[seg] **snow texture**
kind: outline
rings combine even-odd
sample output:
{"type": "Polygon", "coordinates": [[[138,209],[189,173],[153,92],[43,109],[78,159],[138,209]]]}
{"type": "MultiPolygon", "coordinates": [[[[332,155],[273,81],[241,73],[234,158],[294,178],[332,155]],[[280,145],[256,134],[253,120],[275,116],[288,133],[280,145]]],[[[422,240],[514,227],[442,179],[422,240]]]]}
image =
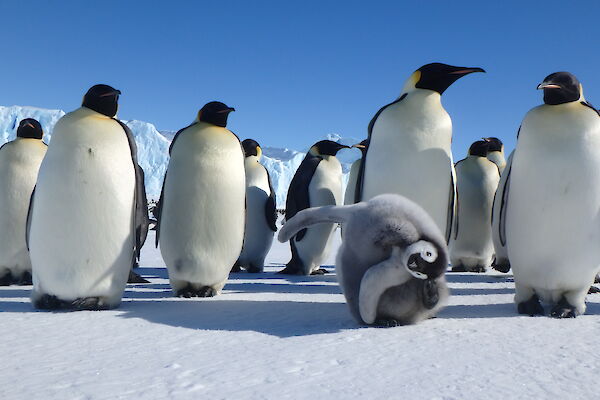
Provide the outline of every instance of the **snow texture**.
{"type": "MultiPolygon", "coordinates": [[[[124,121],[132,131],[138,147],[138,160],[145,172],[145,178],[146,190],[149,200],[159,198],[162,185],[169,158],[168,149],[176,131],[158,131],[153,124],[141,121],[132,120],[124,121]]],[[[287,149],[264,147],[262,163],[269,171],[277,197],[277,204],[279,208],[285,208],[285,202],[289,185],[294,174],[312,143],[303,152],[287,149]]],[[[18,124],[23,118],[36,118],[41,124],[45,133],[45,142],[49,143],[54,125],[65,113],[61,110],[53,110],[31,107],[14,106],[10,107],[0,107],[0,145],[15,138],[18,124]]],[[[348,173],[352,162],[360,156],[360,151],[356,149],[344,149],[337,154],[342,164],[344,174],[343,179],[344,192],[348,179],[348,173]]],[[[350,145],[360,142],[360,140],[349,138],[344,138],[335,134],[329,134],[325,138],[345,144],[350,145]]]]}

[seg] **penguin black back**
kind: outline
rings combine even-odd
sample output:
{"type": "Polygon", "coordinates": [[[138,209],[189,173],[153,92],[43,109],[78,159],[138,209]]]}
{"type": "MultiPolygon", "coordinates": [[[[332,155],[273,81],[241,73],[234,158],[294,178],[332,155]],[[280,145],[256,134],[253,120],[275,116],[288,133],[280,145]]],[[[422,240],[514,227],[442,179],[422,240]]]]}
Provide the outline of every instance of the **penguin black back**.
{"type": "Polygon", "coordinates": [[[22,120],[19,125],[16,136],[22,138],[42,139],[43,135],[43,130],[41,124],[36,120],[31,118],[27,118],[22,120]]]}
{"type": "Polygon", "coordinates": [[[116,115],[118,108],[118,101],[121,91],[114,88],[108,85],[103,84],[99,84],[91,87],[84,96],[82,106],[86,107],[111,118],[116,115]]]}

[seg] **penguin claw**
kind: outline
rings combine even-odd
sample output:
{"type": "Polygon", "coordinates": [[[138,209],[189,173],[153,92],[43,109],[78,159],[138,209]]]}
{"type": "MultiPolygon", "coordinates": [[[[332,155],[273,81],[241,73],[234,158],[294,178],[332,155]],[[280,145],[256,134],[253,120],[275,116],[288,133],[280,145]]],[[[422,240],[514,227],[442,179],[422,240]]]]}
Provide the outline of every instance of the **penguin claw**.
{"type": "Polygon", "coordinates": [[[312,275],[323,275],[329,273],[329,271],[323,268],[319,268],[319,269],[314,270],[309,274],[312,275]]]}
{"type": "Polygon", "coordinates": [[[186,287],[180,289],[176,292],[176,296],[179,297],[189,298],[194,297],[213,297],[218,293],[215,289],[209,286],[204,286],[198,289],[193,288],[189,283],[186,287]]]}
{"type": "Polygon", "coordinates": [[[600,293],[600,288],[599,288],[595,286],[590,286],[589,291],[588,289],[588,294],[593,294],[600,293]]]}
{"type": "Polygon", "coordinates": [[[128,279],[127,283],[150,283],[149,281],[144,278],[140,275],[131,270],[130,270],[128,279]]]}
{"type": "Polygon", "coordinates": [[[481,273],[485,273],[487,268],[481,265],[477,265],[469,270],[468,272],[481,273]]]}
{"type": "Polygon", "coordinates": [[[551,311],[550,316],[554,318],[573,318],[578,317],[579,313],[575,307],[569,304],[565,298],[563,297],[560,302],[553,307],[551,311]]]}
{"type": "Polygon", "coordinates": [[[378,328],[388,328],[400,326],[402,325],[398,320],[392,319],[377,319],[373,324],[372,326],[378,328]]]}
{"type": "Polygon", "coordinates": [[[216,296],[217,292],[213,287],[208,286],[204,286],[199,289],[198,288],[197,295],[199,297],[212,297],[216,296]]]}
{"type": "Polygon", "coordinates": [[[192,287],[189,284],[185,287],[177,290],[176,295],[177,297],[192,298],[190,297],[194,296],[194,291],[192,287]]]}
{"type": "Polygon", "coordinates": [[[75,300],[70,304],[74,310],[86,311],[85,310],[93,311],[100,310],[105,310],[109,308],[102,300],[100,297],[87,297],[83,298],[79,298],[75,300]]]}
{"type": "Polygon", "coordinates": [[[544,310],[539,300],[538,296],[534,294],[528,301],[522,302],[518,304],[518,313],[527,315],[531,316],[540,315],[544,315],[544,310]]]}
{"type": "Polygon", "coordinates": [[[451,272],[467,272],[467,270],[464,265],[460,264],[455,266],[454,265],[451,269],[451,272]]]}
{"type": "Polygon", "coordinates": [[[34,301],[34,308],[42,310],[57,310],[65,307],[65,302],[54,295],[44,294],[34,301]]]}
{"type": "Polygon", "coordinates": [[[504,273],[508,273],[510,269],[511,268],[510,263],[501,263],[497,264],[494,260],[494,262],[491,267],[495,270],[504,273]]]}

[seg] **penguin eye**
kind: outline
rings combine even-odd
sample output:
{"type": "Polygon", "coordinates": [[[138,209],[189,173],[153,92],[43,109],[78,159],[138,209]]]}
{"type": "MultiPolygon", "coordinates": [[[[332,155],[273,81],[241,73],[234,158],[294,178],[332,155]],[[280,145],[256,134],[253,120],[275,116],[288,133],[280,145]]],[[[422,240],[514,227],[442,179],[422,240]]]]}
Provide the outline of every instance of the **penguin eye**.
{"type": "Polygon", "coordinates": [[[430,252],[426,252],[426,256],[429,257],[433,256],[432,255],[432,253],[430,252]]]}

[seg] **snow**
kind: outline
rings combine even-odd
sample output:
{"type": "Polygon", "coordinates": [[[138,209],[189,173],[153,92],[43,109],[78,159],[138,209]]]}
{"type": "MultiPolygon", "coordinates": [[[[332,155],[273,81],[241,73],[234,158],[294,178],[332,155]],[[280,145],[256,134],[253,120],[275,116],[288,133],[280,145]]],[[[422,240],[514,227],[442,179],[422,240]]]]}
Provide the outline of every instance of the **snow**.
{"type": "MultiPolygon", "coordinates": [[[[519,316],[512,301],[514,286],[511,274],[448,273],[452,295],[447,306],[437,317],[414,326],[384,329],[360,327],[351,317],[334,275],[293,277],[275,275],[291,254],[286,244],[275,243],[267,258],[266,273],[256,275],[245,273],[232,274],[221,295],[208,299],[186,299],[173,297],[168,284],[167,274],[152,231],[142,251],[141,271],[152,283],[128,285],[121,307],[111,311],[58,313],[35,311],[28,300],[30,287],[0,287],[0,351],[4,356],[0,368],[0,398],[7,400],[33,398],[56,399],[185,399],[210,398],[263,399],[283,398],[304,399],[324,398],[489,399],[592,398],[596,393],[596,381],[600,366],[598,335],[600,327],[600,295],[589,295],[587,315],[565,320],[519,316]]],[[[335,254],[331,254],[326,262],[332,265],[335,254]]]]}
{"type": "MultiPolygon", "coordinates": [[[[159,198],[165,173],[169,158],[168,149],[176,131],[163,130],[159,131],[152,123],[134,120],[124,121],[132,131],[138,147],[138,161],[144,170],[147,196],[149,200],[155,200],[159,198]]],[[[269,171],[277,197],[277,204],[279,208],[285,208],[285,201],[289,185],[294,174],[312,143],[307,145],[304,152],[288,149],[272,148],[267,146],[263,148],[264,155],[261,161],[269,171]]],[[[35,118],[41,123],[45,133],[45,142],[49,143],[55,123],[66,113],[61,110],[54,110],[23,106],[16,106],[6,107],[0,106],[0,145],[15,138],[19,121],[25,118],[35,118]]],[[[344,190],[348,180],[348,173],[351,165],[360,155],[360,151],[356,149],[345,149],[337,153],[343,168],[343,186],[344,190]]],[[[344,144],[351,145],[361,141],[353,138],[344,138],[336,134],[328,134],[325,139],[338,141],[344,144]]]]}

